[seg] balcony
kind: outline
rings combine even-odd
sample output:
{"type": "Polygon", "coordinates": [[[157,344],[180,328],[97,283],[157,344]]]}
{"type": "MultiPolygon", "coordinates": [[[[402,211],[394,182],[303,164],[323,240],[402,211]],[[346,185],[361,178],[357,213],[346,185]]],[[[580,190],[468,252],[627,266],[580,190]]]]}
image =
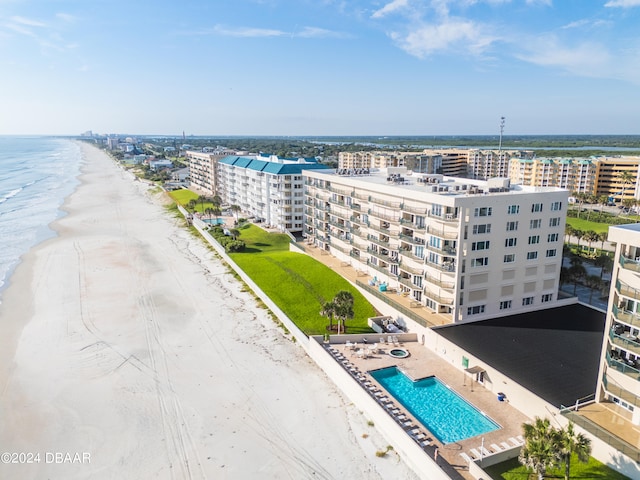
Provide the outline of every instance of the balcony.
{"type": "Polygon", "coordinates": [[[331,198],[329,198],[328,202],[332,204],[343,206],[346,206],[346,202],[343,200],[339,200],[331,198]]]}
{"type": "Polygon", "coordinates": [[[396,215],[379,212],[374,212],[371,208],[370,210],[369,208],[368,213],[370,216],[385,220],[386,221],[394,224],[398,224],[399,220],[396,215]]]}
{"type": "Polygon", "coordinates": [[[328,224],[343,231],[347,231],[348,229],[348,228],[345,224],[329,220],[328,224]]]}
{"type": "Polygon", "coordinates": [[[378,205],[389,207],[396,209],[399,209],[401,205],[401,202],[395,201],[391,201],[385,200],[371,196],[370,198],[369,196],[369,201],[378,205]]]}
{"type": "Polygon", "coordinates": [[[384,227],[371,223],[367,226],[371,229],[375,231],[383,234],[395,239],[399,238],[399,234],[390,231],[389,227],[384,227]]]}
{"type": "Polygon", "coordinates": [[[417,224],[410,220],[406,219],[400,219],[400,224],[404,227],[411,229],[415,231],[425,231],[426,229],[426,225],[424,224],[417,224]]]}
{"type": "Polygon", "coordinates": [[[389,241],[384,241],[377,237],[373,235],[370,234],[366,236],[368,240],[373,242],[379,245],[383,246],[390,249],[390,245],[389,241]]]}
{"type": "Polygon", "coordinates": [[[371,263],[368,259],[367,262],[367,266],[368,266],[386,275],[388,275],[390,274],[389,270],[387,266],[382,266],[371,263]]]}
{"type": "Polygon", "coordinates": [[[367,252],[371,255],[387,263],[391,264],[395,264],[399,263],[398,258],[396,257],[392,257],[388,254],[385,254],[375,250],[369,247],[368,249],[367,247],[367,252]]]}
{"type": "Polygon", "coordinates": [[[624,334],[615,334],[612,328],[609,333],[610,342],[617,347],[621,348],[634,354],[640,356],[640,344],[638,342],[636,337],[629,337],[624,334]],[[636,338],[635,341],[630,338],[636,338]]]}
{"type": "Polygon", "coordinates": [[[422,276],[424,274],[424,270],[423,269],[414,267],[406,263],[400,262],[399,267],[400,270],[403,271],[410,273],[414,275],[418,275],[422,276]]]}
{"type": "Polygon", "coordinates": [[[431,262],[427,260],[426,265],[430,267],[435,268],[443,272],[454,273],[455,273],[456,269],[456,265],[455,262],[449,261],[445,261],[441,263],[437,263],[431,262]]]}
{"type": "Polygon", "coordinates": [[[426,245],[426,248],[430,251],[432,251],[442,255],[454,256],[458,255],[456,249],[448,245],[446,245],[441,248],[430,245],[426,245]]]}
{"type": "Polygon", "coordinates": [[[636,380],[640,380],[640,370],[629,365],[622,359],[613,357],[610,351],[607,351],[606,355],[606,359],[607,365],[611,368],[632,378],[636,380]]]}
{"type": "Polygon", "coordinates": [[[418,262],[420,263],[424,263],[424,259],[423,255],[422,257],[417,255],[411,250],[404,249],[400,249],[399,251],[400,255],[402,255],[408,258],[418,262]]]}
{"type": "Polygon", "coordinates": [[[444,281],[435,277],[431,275],[425,275],[425,282],[432,284],[444,289],[449,290],[454,290],[455,288],[455,283],[450,281],[444,281]]]}
{"type": "Polygon", "coordinates": [[[618,321],[634,327],[640,328],[640,315],[631,312],[625,311],[621,309],[614,305],[613,308],[613,314],[614,318],[618,321]]]}
{"type": "Polygon", "coordinates": [[[402,240],[408,243],[415,245],[421,245],[419,246],[425,245],[425,240],[421,238],[419,238],[409,235],[404,234],[400,234],[399,237],[402,240]]]}
{"type": "Polygon", "coordinates": [[[366,222],[359,216],[351,216],[350,219],[351,222],[356,223],[360,225],[366,225],[366,222]]]}
{"type": "Polygon", "coordinates": [[[401,210],[407,212],[420,215],[426,215],[427,213],[427,208],[424,206],[414,206],[403,204],[401,204],[400,207],[401,210]]]}
{"type": "Polygon", "coordinates": [[[354,192],[350,195],[354,198],[365,201],[368,201],[370,197],[369,196],[368,194],[358,192],[354,192]]]}
{"type": "Polygon", "coordinates": [[[426,230],[427,233],[434,236],[445,239],[458,239],[458,231],[446,231],[443,229],[439,229],[434,227],[430,225],[426,230]]]}
{"type": "Polygon", "coordinates": [[[458,223],[459,217],[456,215],[452,213],[444,213],[441,215],[437,215],[432,212],[429,212],[429,218],[443,222],[456,224],[458,223]]]}
{"type": "Polygon", "coordinates": [[[640,273],[640,262],[629,257],[625,257],[625,256],[621,254],[619,260],[620,264],[623,269],[630,270],[637,273],[640,273]]]}
{"type": "Polygon", "coordinates": [[[427,289],[424,290],[424,295],[429,298],[441,305],[453,305],[453,299],[451,298],[442,297],[432,292],[431,292],[427,289]]]}
{"type": "Polygon", "coordinates": [[[422,290],[422,287],[414,284],[410,278],[406,278],[401,276],[398,279],[399,283],[413,290],[422,290]]]}
{"type": "Polygon", "coordinates": [[[622,282],[618,279],[616,282],[616,289],[618,293],[625,296],[636,300],[640,300],[640,290],[635,289],[622,282]]]}

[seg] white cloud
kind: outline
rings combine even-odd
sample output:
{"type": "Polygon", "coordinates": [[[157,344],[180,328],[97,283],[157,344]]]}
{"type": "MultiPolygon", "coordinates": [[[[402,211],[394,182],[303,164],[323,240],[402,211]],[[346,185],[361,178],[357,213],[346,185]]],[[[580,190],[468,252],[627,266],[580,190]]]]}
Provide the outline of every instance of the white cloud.
{"type": "Polygon", "coordinates": [[[640,6],[640,0],[609,0],[605,5],[605,7],[620,7],[624,8],[635,7],[640,6]]]}
{"type": "Polygon", "coordinates": [[[381,18],[389,14],[405,8],[408,6],[408,0],[393,0],[380,9],[374,12],[371,16],[371,18],[381,18]]]}
{"type": "Polygon", "coordinates": [[[547,37],[531,44],[533,46],[528,53],[515,55],[520,59],[540,66],[557,67],[577,75],[591,77],[606,77],[611,59],[609,52],[602,45],[592,42],[585,42],[574,47],[569,47],[562,45],[553,37],[547,37]]]}
{"type": "Polygon", "coordinates": [[[552,4],[552,0],[526,0],[526,4],[529,5],[538,5],[551,6],[552,4]]]}
{"type": "Polygon", "coordinates": [[[280,30],[245,27],[230,28],[217,25],[214,28],[212,33],[225,36],[238,37],[275,37],[279,36],[290,35],[289,33],[280,30]]]}
{"type": "Polygon", "coordinates": [[[14,23],[31,27],[44,27],[47,25],[46,24],[39,21],[19,16],[14,16],[9,19],[14,23]]]}
{"type": "Polygon", "coordinates": [[[296,37],[311,38],[346,38],[350,36],[345,33],[314,27],[304,27],[301,31],[295,33],[292,35],[296,37]]]}
{"type": "Polygon", "coordinates": [[[78,18],[70,14],[64,13],[57,13],[55,17],[59,19],[69,23],[75,22],[78,18]]]}
{"type": "Polygon", "coordinates": [[[476,54],[481,53],[497,39],[483,33],[479,25],[469,20],[453,20],[449,19],[437,25],[425,25],[402,37],[397,34],[391,35],[407,53],[420,58],[439,52],[454,49],[462,49],[469,53],[476,54]]]}

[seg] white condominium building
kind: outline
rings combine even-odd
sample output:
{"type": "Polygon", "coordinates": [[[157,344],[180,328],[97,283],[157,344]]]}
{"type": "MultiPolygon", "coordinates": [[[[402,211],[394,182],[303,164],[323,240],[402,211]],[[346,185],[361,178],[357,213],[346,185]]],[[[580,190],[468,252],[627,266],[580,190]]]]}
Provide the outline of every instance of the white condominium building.
{"type": "Polygon", "coordinates": [[[484,181],[416,174],[400,167],[380,170],[357,176],[315,171],[304,171],[306,202],[305,233],[308,241],[372,276],[390,290],[396,290],[438,313],[448,315],[455,322],[476,320],[555,306],[557,302],[568,192],[558,188],[536,188],[510,185],[508,178],[498,178],[484,181]]]}
{"type": "Polygon", "coordinates": [[[190,179],[190,183],[193,188],[201,192],[211,195],[217,195],[217,162],[221,159],[231,154],[231,152],[223,150],[219,150],[214,152],[207,152],[187,151],[185,155],[188,162],[190,179]]]}
{"type": "Polygon", "coordinates": [[[617,244],[614,261],[600,371],[598,378],[599,383],[596,401],[609,401],[618,406],[618,415],[635,426],[640,425],[640,244],[640,224],[610,226],[608,240],[617,244]]]}
{"type": "Polygon", "coordinates": [[[283,159],[276,156],[228,156],[218,161],[218,193],[225,204],[239,206],[244,214],[283,231],[299,232],[303,229],[304,215],[304,189],[302,172],[308,169],[329,169],[324,165],[319,164],[313,159],[283,159]]]}

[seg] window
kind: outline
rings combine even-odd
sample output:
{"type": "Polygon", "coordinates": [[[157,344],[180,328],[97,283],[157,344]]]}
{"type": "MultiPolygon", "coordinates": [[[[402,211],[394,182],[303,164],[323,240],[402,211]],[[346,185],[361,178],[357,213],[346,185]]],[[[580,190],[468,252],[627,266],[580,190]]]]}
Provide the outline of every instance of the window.
{"type": "Polygon", "coordinates": [[[474,211],[474,216],[477,217],[491,216],[492,214],[492,207],[476,207],[474,211]]]}
{"type": "Polygon", "coordinates": [[[522,304],[523,306],[532,305],[534,302],[534,297],[525,297],[524,299],[523,297],[522,304]]]}
{"type": "Polygon", "coordinates": [[[507,226],[506,230],[509,231],[513,231],[517,230],[518,226],[518,221],[509,221],[511,222],[507,222],[507,226]]]}
{"type": "Polygon", "coordinates": [[[534,213],[543,211],[542,210],[542,203],[533,203],[532,206],[531,212],[534,213]]]}
{"type": "Polygon", "coordinates": [[[513,237],[509,238],[506,238],[505,241],[505,247],[515,247],[517,243],[517,238],[513,237]]]}
{"type": "Polygon", "coordinates": [[[530,229],[537,229],[541,227],[541,219],[534,219],[530,221],[530,229]]]}
{"type": "Polygon", "coordinates": [[[529,236],[528,240],[528,244],[530,245],[534,244],[538,244],[540,239],[539,235],[532,235],[534,236],[529,236]]]}
{"type": "Polygon", "coordinates": [[[551,205],[551,211],[560,211],[562,208],[562,202],[560,201],[556,202],[553,202],[551,205]]]}
{"type": "Polygon", "coordinates": [[[519,212],[519,205],[512,205],[508,206],[508,214],[518,214],[519,212]]]}
{"type": "Polygon", "coordinates": [[[472,267],[485,266],[489,265],[488,264],[488,257],[477,257],[479,258],[472,259],[471,264],[472,267]]]}
{"type": "Polygon", "coordinates": [[[551,227],[555,227],[560,225],[560,217],[554,217],[549,219],[549,226],[551,227]]]}
{"type": "Polygon", "coordinates": [[[512,300],[507,300],[505,301],[501,301],[499,306],[500,310],[510,309],[512,306],[512,300]]]}
{"type": "Polygon", "coordinates": [[[467,310],[467,315],[473,315],[477,314],[484,313],[485,309],[485,305],[477,305],[479,306],[468,307],[467,310]]]}
{"type": "Polygon", "coordinates": [[[472,245],[472,251],[489,249],[490,242],[488,241],[481,241],[479,242],[473,242],[472,245]]]}
{"type": "Polygon", "coordinates": [[[555,257],[557,253],[557,250],[555,249],[548,249],[546,252],[546,257],[555,257]]]}
{"type": "Polygon", "coordinates": [[[504,263],[513,263],[515,260],[515,254],[508,254],[504,255],[504,263]]]}
{"type": "Polygon", "coordinates": [[[537,259],[538,253],[537,251],[532,251],[527,253],[527,260],[533,260],[537,259]]]}
{"type": "Polygon", "coordinates": [[[550,294],[543,294],[541,299],[542,303],[544,303],[552,301],[553,297],[553,294],[549,293],[550,294]]]}
{"type": "Polygon", "coordinates": [[[478,225],[474,225],[473,228],[473,234],[486,234],[490,233],[491,229],[491,224],[482,224],[478,225]]]}
{"type": "Polygon", "coordinates": [[[554,242],[558,241],[559,236],[558,233],[551,233],[553,234],[548,234],[547,242],[554,242]]]}

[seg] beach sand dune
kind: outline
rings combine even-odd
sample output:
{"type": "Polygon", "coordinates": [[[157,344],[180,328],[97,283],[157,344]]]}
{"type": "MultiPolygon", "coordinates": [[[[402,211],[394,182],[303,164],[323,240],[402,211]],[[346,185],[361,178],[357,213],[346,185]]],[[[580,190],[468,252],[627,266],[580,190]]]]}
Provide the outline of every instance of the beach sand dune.
{"type": "Polygon", "coordinates": [[[161,206],[146,184],[136,181],[95,147],[83,145],[84,163],[80,185],[63,206],[68,214],[53,225],[60,234],[30,252],[15,272],[0,309],[0,452],[26,453],[14,463],[0,463],[0,478],[40,479],[47,478],[167,479],[320,478],[414,478],[394,454],[378,459],[374,451],[385,447],[384,442],[295,343],[285,338],[266,314],[212,253],[161,206]]]}

